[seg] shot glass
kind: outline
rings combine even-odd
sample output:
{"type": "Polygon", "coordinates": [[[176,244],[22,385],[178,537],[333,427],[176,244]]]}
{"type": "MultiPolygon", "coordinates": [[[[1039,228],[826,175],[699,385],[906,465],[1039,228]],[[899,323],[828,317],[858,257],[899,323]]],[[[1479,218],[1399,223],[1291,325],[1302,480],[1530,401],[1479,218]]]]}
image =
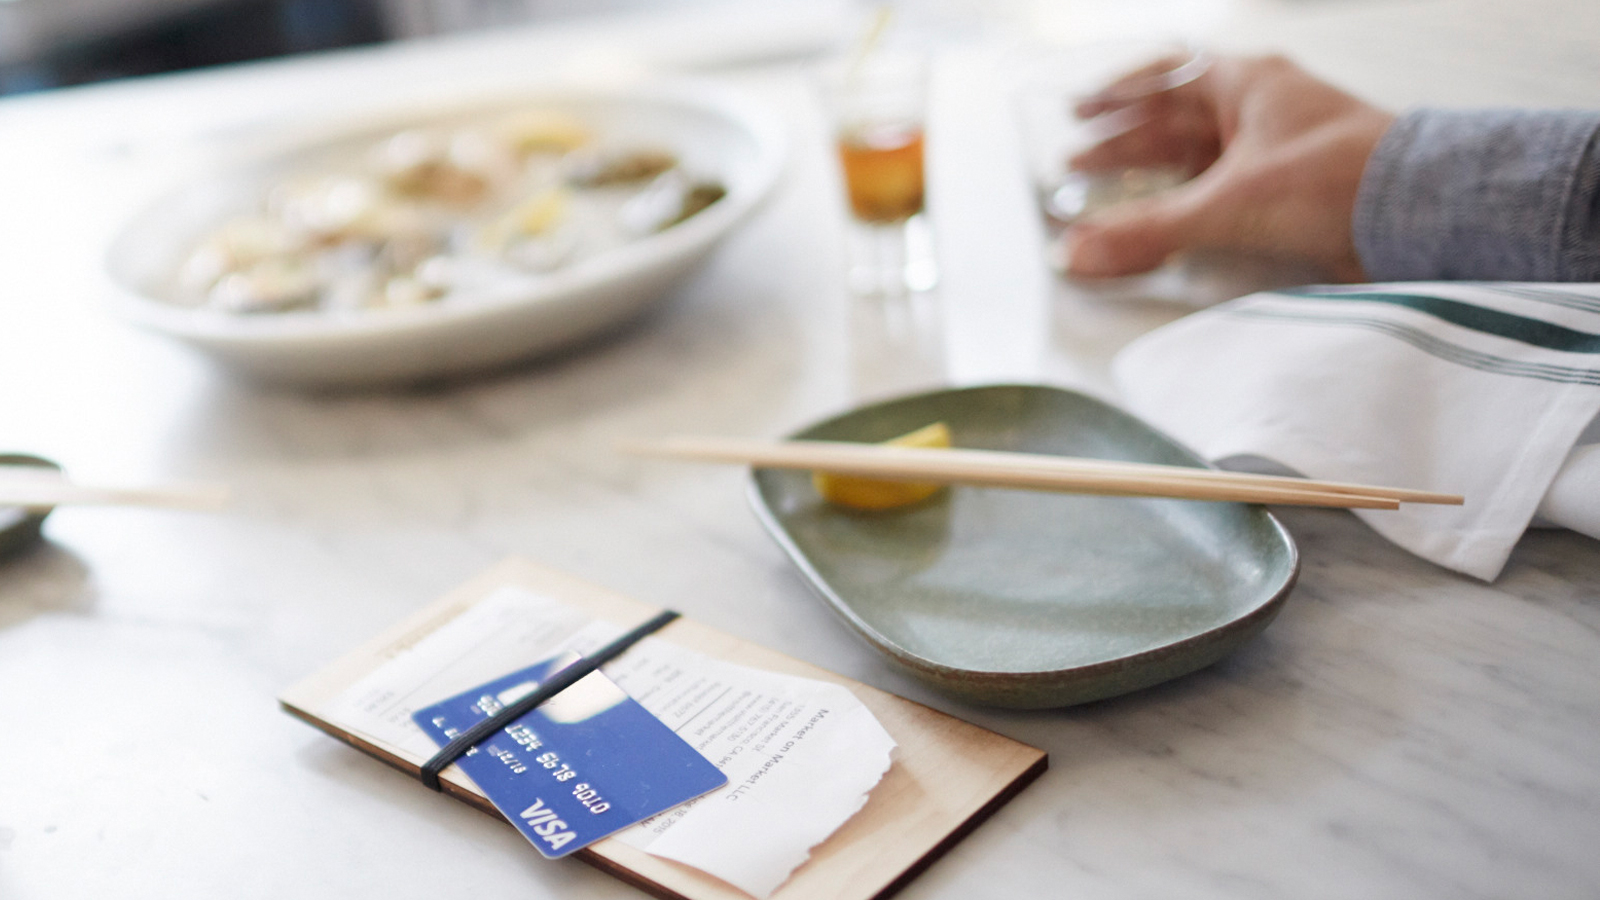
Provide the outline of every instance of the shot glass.
{"type": "Polygon", "coordinates": [[[1059,271],[1066,265],[1060,257],[1061,233],[1077,219],[1118,203],[1164,191],[1184,182],[1193,174],[1194,163],[1180,158],[1163,165],[1091,172],[1075,170],[1070,162],[1077,154],[1111,138],[1130,131],[1147,121],[1148,103],[1201,77],[1211,62],[1197,47],[1178,41],[1132,41],[1050,49],[1030,54],[1018,66],[1015,99],[1029,174],[1045,227],[1050,264],[1059,271]],[[1110,110],[1086,117],[1077,115],[1081,105],[1091,98],[1115,100],[1110,110]]]}
{"type": "Polygon", "coordinates": [[[927,66],[922,56],[905,53],[878,53],[865,58],[838,63],[822,71],[822,86],[850,215],[847,239],[847,277],[852,293],[861,296],[894,296],[931,290],[938,277],[931,235],[924,213],[925,185],[924,149],[927,66]]]}

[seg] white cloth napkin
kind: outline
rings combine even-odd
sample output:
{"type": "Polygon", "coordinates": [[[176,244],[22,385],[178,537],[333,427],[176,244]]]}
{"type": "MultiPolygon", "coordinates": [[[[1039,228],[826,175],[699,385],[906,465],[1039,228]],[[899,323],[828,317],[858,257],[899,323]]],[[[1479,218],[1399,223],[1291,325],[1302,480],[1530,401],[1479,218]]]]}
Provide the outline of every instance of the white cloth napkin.
{"type": "Polygon", "coordinates": [[[1437,564],[1487,580],[1497,577],[1517,540],[1535,517],[1600,538],[1600,428],[1589,428],[1600,408],[1600,284],[1397,283],[1300,289],[1250,295],[1185,318],[1130,343],[1113,362],[1114,377],[1128,409],[1223,466],[1246,467],[1254,457],[1311,477],[1438,490],[1466,496],[1462,507],[1409,504],[1396,511],[1356,512],[1387,539],[1437,564]]]}

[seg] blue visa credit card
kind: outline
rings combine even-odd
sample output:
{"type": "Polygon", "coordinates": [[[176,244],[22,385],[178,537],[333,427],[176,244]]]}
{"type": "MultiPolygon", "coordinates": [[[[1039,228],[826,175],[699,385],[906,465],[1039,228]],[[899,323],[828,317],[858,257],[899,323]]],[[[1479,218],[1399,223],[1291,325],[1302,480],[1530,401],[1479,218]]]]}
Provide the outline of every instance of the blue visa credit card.
{"type": "MultiPolygon", "coordinates": [[[[457,760],[457,764],[544,856],[558,859],[623,828],[727,784],[727,777],[686,742],[597,670],[500,730],[457,760]]],[[[440,747],[484,718],[532,691],[545,679],[578,657],[565,653],[413,713],[413,719],[440,747]]]]}

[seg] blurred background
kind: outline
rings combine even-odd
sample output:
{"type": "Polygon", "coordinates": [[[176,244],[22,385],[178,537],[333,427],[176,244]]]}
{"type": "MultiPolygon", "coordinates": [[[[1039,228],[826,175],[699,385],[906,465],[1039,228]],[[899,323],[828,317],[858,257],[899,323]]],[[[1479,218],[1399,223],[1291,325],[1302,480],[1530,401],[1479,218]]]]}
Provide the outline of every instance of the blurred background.
{"type": "Polygon", "coordinates": [[[705,5],[715,0],[0,0],[0,95],[293,54],[546,20],[559,20],[673,6],[705,5]]]}

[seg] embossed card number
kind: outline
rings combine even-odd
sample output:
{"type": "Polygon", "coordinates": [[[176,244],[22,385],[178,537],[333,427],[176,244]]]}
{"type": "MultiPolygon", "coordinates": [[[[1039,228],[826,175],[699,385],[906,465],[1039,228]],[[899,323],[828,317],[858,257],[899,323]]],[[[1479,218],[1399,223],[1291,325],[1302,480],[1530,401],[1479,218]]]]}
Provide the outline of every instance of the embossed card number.
{"type": "MultiPolygon", "coordinates": [[[[558,858],[642,820],[727,784],[727,778],[712,764],[597,670],[493,735],[458,760],[457,765],[545,857],[558,858]]],[[[576,658],[573,653],[537,664],[413,713],[413,721],[441,746],[486,717],[537,688],[538,684],[576,658]]]]}

